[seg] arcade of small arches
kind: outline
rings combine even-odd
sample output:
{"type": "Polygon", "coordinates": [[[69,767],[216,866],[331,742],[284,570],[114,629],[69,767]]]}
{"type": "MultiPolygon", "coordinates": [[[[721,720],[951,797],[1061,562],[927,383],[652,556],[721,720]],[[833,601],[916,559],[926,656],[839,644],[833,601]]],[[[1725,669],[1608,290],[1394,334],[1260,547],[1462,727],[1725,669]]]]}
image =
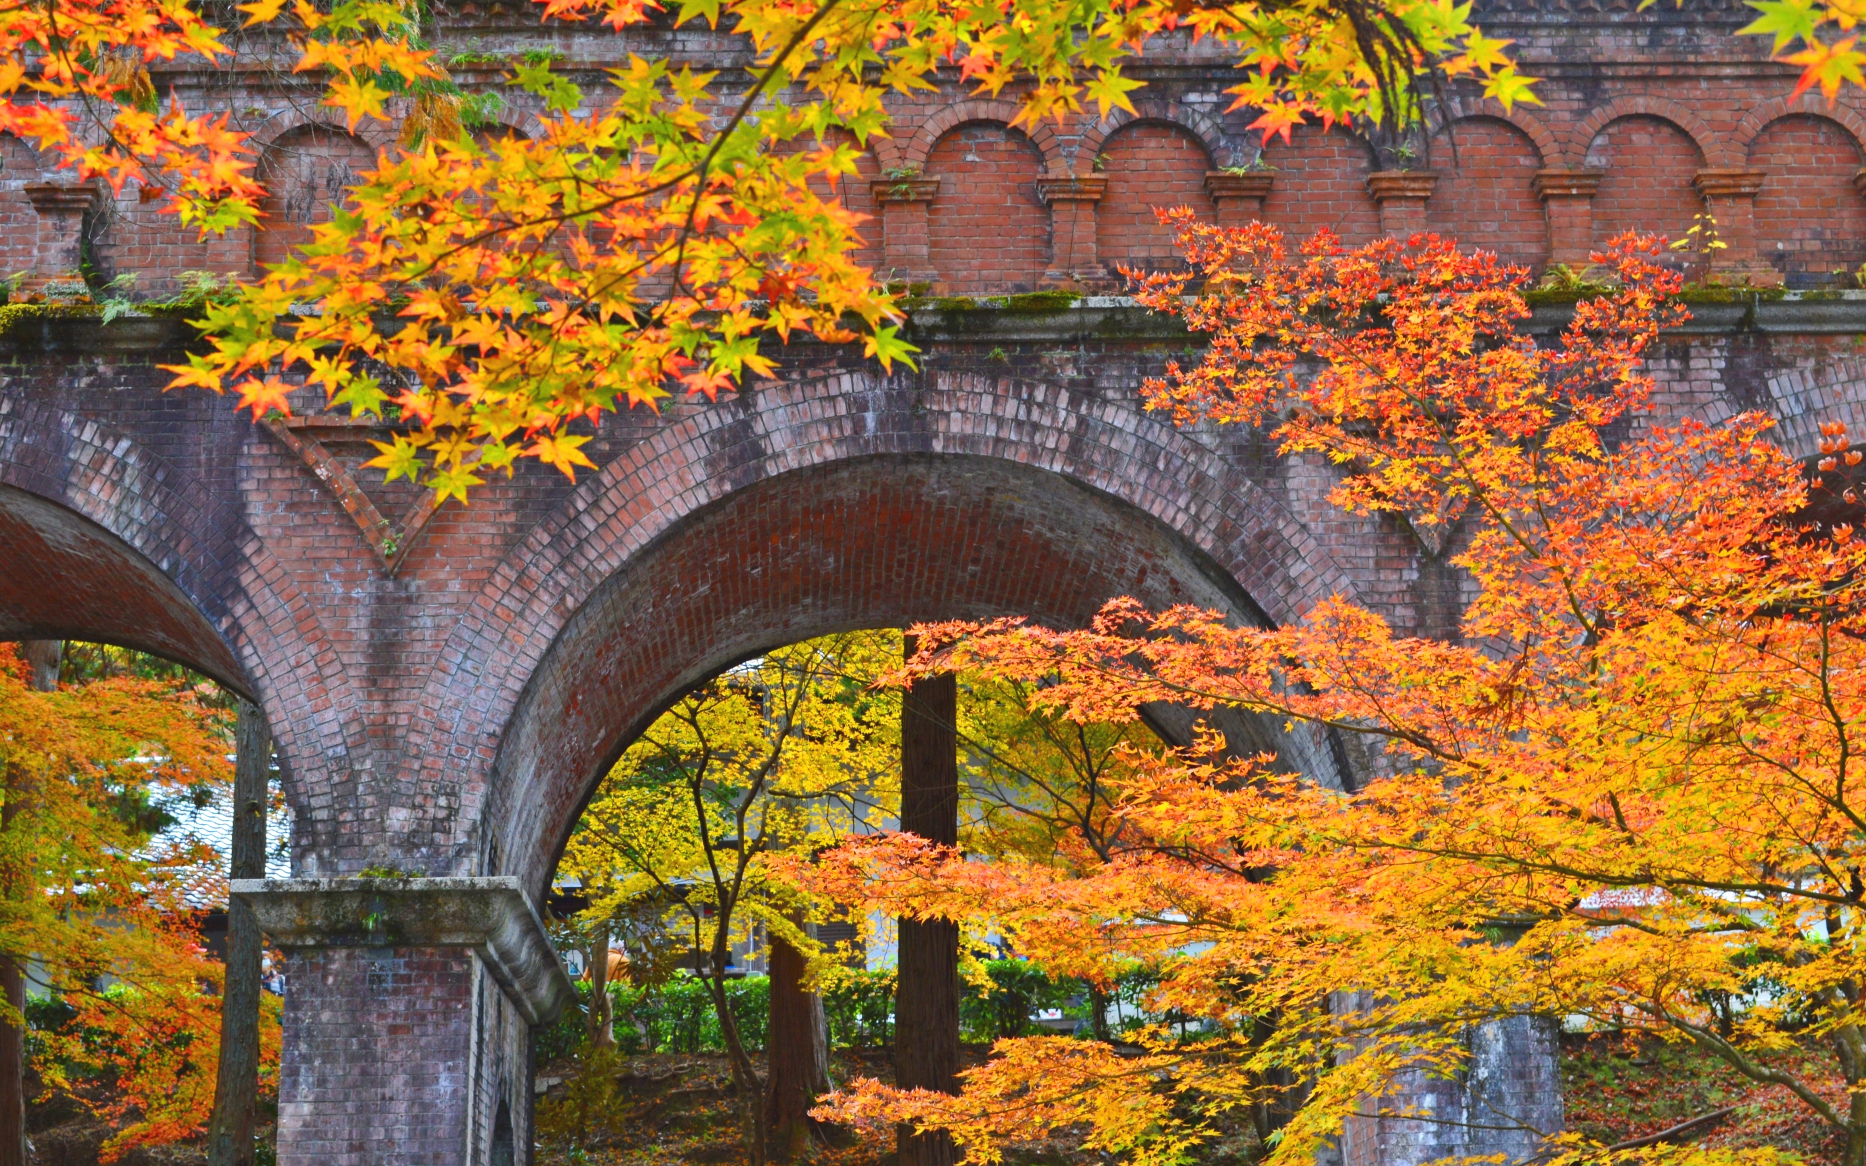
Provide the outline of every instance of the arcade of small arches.
{"type": "MultiPolygon", "coordinates": [[[[1589,252],[1632,227],[1682,237],[1702,212],[1713,215],[1724,247],[1708,259],[1708,273],[1724,281],[1820,287],[1866,263],[1866,119],[1847,104],[1779,96],[1731,110],[1720,127],[1675,99],[1629,94],[1573,111],[1505,111],[1491,102],[1457,102],[1445,128],[1425,142],[1378,143],[1347,128],[1299,127],[1288,142],[1239,130],[1216,91],[1141,102],[1133,114],[1015,129],[1011,102],[976,99],[902,107],[895,137],[873,139],[838,193],[845,206],[869,218],[859,258],[881,274],[944,294],[991,295],[1058,287],[1118,291],[1121,270],[1171,267],[1178,259],[1155,208],[1185,206],[1229,226],[1259,218],[1300,237],[1326,227],[1351,246],[1383,235],[1435,230],[1534,270],[1553,264],[1584,266],[1589,252]]],[[[390,131],[357,134],[294,113],[264,127],[259,172],[272,189],[262,226],[203,243],[159,213],[155,201],[132,184],[119,196],[67,184],[18,139],[0,136],[0,268],[40,272],[84,248],[101,278],[134,273],[144,294],[168,291],[183,270],[245,274],[283,258],[394,138],[390,131]]],[[[515,117],[483,133],[526,134],[532,119],[515,117]]]]}

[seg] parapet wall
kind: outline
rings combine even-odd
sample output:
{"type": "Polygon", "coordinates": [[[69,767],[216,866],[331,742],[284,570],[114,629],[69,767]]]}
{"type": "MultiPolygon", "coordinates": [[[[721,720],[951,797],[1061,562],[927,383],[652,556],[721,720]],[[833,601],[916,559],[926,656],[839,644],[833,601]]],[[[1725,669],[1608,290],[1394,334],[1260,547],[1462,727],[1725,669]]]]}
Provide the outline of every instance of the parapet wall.
{"type": "MultiPolygon", "coordinates": [[[[1181,204],[1224,222],[1259,218],[1303,235],[1327,227],[1352,245],[1385,233],[1436,230],[1533,268],[1584,262],[1588,251],[1630,227],[1681,237],[1703,211],[1714,215],[1724,248],[1693,261],[1723,280],[1847,287],[1866,256],[1865,102],[1850,88],[1831,107],[1815,93],[1790,102],[1795,70],[1767,61],[1767,40],[1735,35],[1748,11],[1725,0],[1697,0],[1638,13],[1616,0],[1544,0],[1485,5],[1486,32],[1511,39],[1541,102],[1508,110],[1453,87],[1433,134],[1391,138],[1311,125],[1266,145],[1249,126],[1255,111],[1228,109],[1235,73],[1215,45],[1162,37],[1130,70],[1145,82],[1134,113],[1083,114],[1014,129],[1015,102],[967,94],[951,72],[938,93],[893,101],[890,137],[873,139],[841,199],[870,220],[862,257],[886,278],[926,284],[935,293],[1004,294],[1057,286],[1118,291],[1121,267],[1152,268],[1174,263],[1172,244],[1153,209],[1181,204]]],[[[164,295],[191,269],[245,275],[282,256],[398,135],[395,123],[346,131],[272,41],[236,34],[233,63],[212,72],[180,62],[157,71],[157,88],[190,106],[223,111],[260,146],[259,173],[271,186],[263,225],[204,243],[158,212],[160,190],[129,185],[120,195],[72,193],[70,172],[53,171],[18,139],[0,138],[0,273],[49,270],[73,254],[78,230],[97,279],[136,275],[135,294],[164,295]]],[[[724,71],[727,85],[748,59],[741,41],[703,27],[646,27],[617,35],[574,24],[540,25],[534,4],[451,5],[437,16],[434,37],[462,86],[499,95],[492,132],[535,133],[537,103],[499,82],[512,59],[544,50],[597,101],[609,68],[637,52],[724,71]]]]}

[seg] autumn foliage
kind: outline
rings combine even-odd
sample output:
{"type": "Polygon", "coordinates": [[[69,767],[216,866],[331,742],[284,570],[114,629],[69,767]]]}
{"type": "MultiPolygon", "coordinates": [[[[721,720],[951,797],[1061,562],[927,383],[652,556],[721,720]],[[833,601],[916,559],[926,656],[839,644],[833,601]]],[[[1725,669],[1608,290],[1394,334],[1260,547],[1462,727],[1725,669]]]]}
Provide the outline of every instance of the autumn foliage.
{"type": "MultiPolygon", "coordinates": [[[[1156,1002],[1207,1022],[1194,1039],[1156,1031],[1124,1058],[1069,1040],[1006,1042],[957,1099],[859,1084],[833,1108],[843,1119],[920,1122],[952,1129],[976,1162],[1052,1124],[1081,1123],[1098,1144],[1142,1162],[1185,1161],[1227,1109],[1265,1104],[1287,1115],[1268,1159],[1304,1164],[1349,1115],[1405,1114],[1385,1099],[1410,1076],[1456,1071],[1470,1024],[1542,1016],[1699,1044],[1757,1082],[1780,1085],[1845,1139],[1849,1164],[1866,1160],[1866,1062],[1860,864],[1866,833],[1856,726],[1866,703],[1866,547],[1850,525],[1807,516],[1852,513],[1847,471],[1862,460],[1838,425],[1824,429],[1820,464],[1805,467],[1770,440],[1768,418],[1662,422],[1641,361],[1662,328],[1682,317],[1658,242],[1629,236],[1603,257],[1617,291],[1578,307],[1556,344],[1526,334],[1525,273],[1428,235],[1346,251],[1324,234],[1292,253],[1274,228],[1219,229],[1174,212],[1191,272],[1145,278],[1142,300],[1213,336],[1208,356],[1147,386],[1150,404],[1183,422],[1267,426],[1287,456],[1331,465],[1336,506],[1433,535],[1472,582],[1460,630],[1450,641],[1418,637],[1348,595],[1334,595],[1285,628],[1244,627],[1218,613],[1111,603],[1089,629],[1056,632],[1015,621],[926,627],[914,671],[955,668],[1029,684],[1033,704],[1081,724],[1129,724],[1147,701],[1232,709],[1324,727],[1371,748],[1371,781],[1332,791],[1261,758],[1218,759],[1218,740],[1182,754],[1131,753],[1104,833],[1115,844],[1066,871],[1051,864],[971,861],[900,839],[846,847],[818,878],[818,890],[995,927],[1052,970],[1105,978],[1119,960],[1141,959],[1161,972],[1156,1002]],[[1844,1095],[1777,1055],[1797,1044],[1830,1049],[1844,1095]]],[[[1584,1158],[1601,1152],[1560,1134],[1548,1150],[1584,1158]]]]}
{"type": "MultiPolygon", "coordinates": [[[[35,1031],[34,1065],[47,1086],[72,1093],[119,1128],[105,1149],[114,1158],[135,1145],[168,1143],[199,1134],[211,1113],[218,1051],[220,965],[201,948],[197,903],[226,896],[220,857],[200,847],[157,851],[152,845],[149,812],[163,796],[224,791],[232,780],[221,716],[190,687],[118,676],[42,693],[31,688],[11,644],[0,649],[0,772],[5,774],[5,815],[0,837],[0,953],[27,967],[37,987],[70,1010],[62,1025],[35,1031]]],[[[261,1028],[268,1074],[277,1070],[276,1003],[261,1028]]]]}

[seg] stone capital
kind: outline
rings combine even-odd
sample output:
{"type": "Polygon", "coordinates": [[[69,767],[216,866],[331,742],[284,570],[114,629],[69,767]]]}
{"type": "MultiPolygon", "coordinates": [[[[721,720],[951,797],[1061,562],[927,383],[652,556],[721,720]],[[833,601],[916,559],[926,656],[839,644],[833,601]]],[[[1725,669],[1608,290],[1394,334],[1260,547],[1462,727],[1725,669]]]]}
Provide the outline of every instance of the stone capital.
{"type": "Polygon", "coordinates": [[[870,181],[871,193],[877,203],[930,203],[936,198],[942,180],[938,177],[914,176],[897,178],[878,178],[870,181]]]}
{"type": "Polygon", "coordinates": [[[99,191],[96,186],[88,184],[75,185],[37,184],[24,187],[24,192],[38,213],[42,216],[81,214],[92,209],[98,199],[99,191]]]}
{"type": "Polygon", "coordinates": [[[1759,193],[1766,177],[1766,172],[1759,170],[1727,168],[1710,168],[1697,171],[1692,182],[1701,197],[1752,197],[1759,193]]]}
{"type": "Polygon", "coordinates": [[[1100,175],[1039,178],[1037,185],[1039,199],[1046,204],[1061,202],[1099,202],[1105,194],[1107,178],[1100,175]]]}
{"type": "Polygon", "coordinates": [[[1239,174],[1221,170],[1205,172],[1204,180],[1205,189],[1214,201],[1226,199],[1253,199],[1261,201],[1268,197],[1273,183],[1273,173],[1268,171],[1239,174]]]}
{"type": "Polygon", "coordinates": [[[284,949],[347,947],[466,948],[475,952],[530,1025],[548,1024],[576,1001],[575,987],[544,930],[543,922],[515,876],[491,877],[278,879],[232,880],[232,897],[251,906],[261,930],[284,949]]]}
{"type": "Polygon", "coordinates": [[[1380,171],[1368,175],[1366,179],[1367,188],[1377,203],[1393,201],[1423,201],[1429,199],[1434,190],[1438,175],[1431,171],[1380,171]]]}
{"type": "Polygon", "coordinates": [[[1593,198],[1605,174],[1602,170],[1587,169],[1547,168],[1536,171],[1532,181],[1533,192],[1542,200],[1556,199],[1593,198]]]}

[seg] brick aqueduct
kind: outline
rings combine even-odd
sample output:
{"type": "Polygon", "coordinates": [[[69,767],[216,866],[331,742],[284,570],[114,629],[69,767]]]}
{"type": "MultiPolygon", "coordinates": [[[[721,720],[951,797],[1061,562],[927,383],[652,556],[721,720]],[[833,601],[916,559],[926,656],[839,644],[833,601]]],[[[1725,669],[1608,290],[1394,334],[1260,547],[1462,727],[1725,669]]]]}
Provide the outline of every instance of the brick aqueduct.
{"type": "MultiPolygon", "coordinates": [[[[1250,620],[1289,621],[1330,593],[1347,593],[1424,632],[1454,628],[1460,583],[1444,555],[1398,522],[1349,521],[1325,505],[1326,466],[1273,458],[1258,435],[1176,430],[1136,408],[1136,384],[1188,340],[1118,300],[1083,299],[1070,309],[943,305],[914,314],[923,370],[889,377],[833,351],[797,352],[784,378],[709,406],[615,419],[590,447],[602,468],[574,484],[535,468],[429,514],[414,494],[355,472],[368,431],[314,414],[268,431],[205,393],[162,393],[161,364],[191,340],[175,321],[15,315],[0,343],[0,637],[112,640],[184,661],[256,697],[273,724],[293,816],[293,869],[304,880],[339,879],[381,865],[428,873],[409,883],[294,882],[263,901],[268,930],[290,950],[279,1153],[287,1164],[525,1162],[531,1141],[530,1028],[560,1007],[569,989],[532,912],[581,803],[608,762],[682,686],[768,647],[836,629],[1004,613],[1074,624],[1114,594],[1219,606],[1250,620]],[[363,533],[381,515],[395,541],[363,533]]],[[[1866,260],[1866,100],[1790,102],[1791,75],[1734,31],[1745,15],[1727,0],[1635,13],[1629,0],[1521,0],[1483,13],[1487,32],[1513,38],[1546,104],[1510,113],[1471,100],[1455,109],[1455,143],[1372,143],[1345,131],[1300,133],[1261,152],[1220,93],[1232,74],[1204,45],[1150,55],[1139,116],[1011,130],[1008,105],[949,91],[908,104],[843,196],[873,216],[868,261],[946,294],[997,294],[1066,285],[1112,292],[1111,267],[1170,258],[1150,206],[1187,203],[1225,222],[1260,217],[1299,232],[1328,225],[1351,242],[1427,226],[1533,266],[1580,258],[1589,246],[1631,225],[1680,234],[1707,207],[1730,245],[1713,259],[1721,272],[1819,290],[1866,260]]],[[[139,292],[162,293],[185,270],[245,271],[279,256],[387,139],[348,136],[274,72],[175,70],[155,79],[190,103],[226,107],[266,145],[271,229],[205,245],[158,219],[133,186],[111,199],[45,170],[20,142],[0,139],[0,262],[6,271],[69,269],[82,248],[103,278],[136,272],[139,292]]],[[[1866,302],[1825,290],[1700,308],[1654,361],[1674,409],[1713,418],[1765,408],[1791,449],[1812,451],[1819,421],[1837,416],[1866,431],[1866,302]]],[[[1446,1123],[1367,1121],[1349,1129],[1344,1158],[1365,1165],[1525,1147],[1489,1127],[1500,1109],[1546,1129],[1561,1117],[1547,1040],[1530,1025],[1475,1032],[1476,1061],[1464,1080],[1416,1086],[1446,1123]]],[[[469,2],[440,16],[443,40],[487,54],[551,48],[592,83],[629,50],[719,64],[743,59],[740,44],[704,30],[544,31],[527,9],[469,2]]],[[[1355,759],[1338,744],[1290,739],[1278,747],[1327,782],[1350,780],[1355,759]]],[[[497,65],[456,69],[468,86],[494,83],[497,65]]]]}

